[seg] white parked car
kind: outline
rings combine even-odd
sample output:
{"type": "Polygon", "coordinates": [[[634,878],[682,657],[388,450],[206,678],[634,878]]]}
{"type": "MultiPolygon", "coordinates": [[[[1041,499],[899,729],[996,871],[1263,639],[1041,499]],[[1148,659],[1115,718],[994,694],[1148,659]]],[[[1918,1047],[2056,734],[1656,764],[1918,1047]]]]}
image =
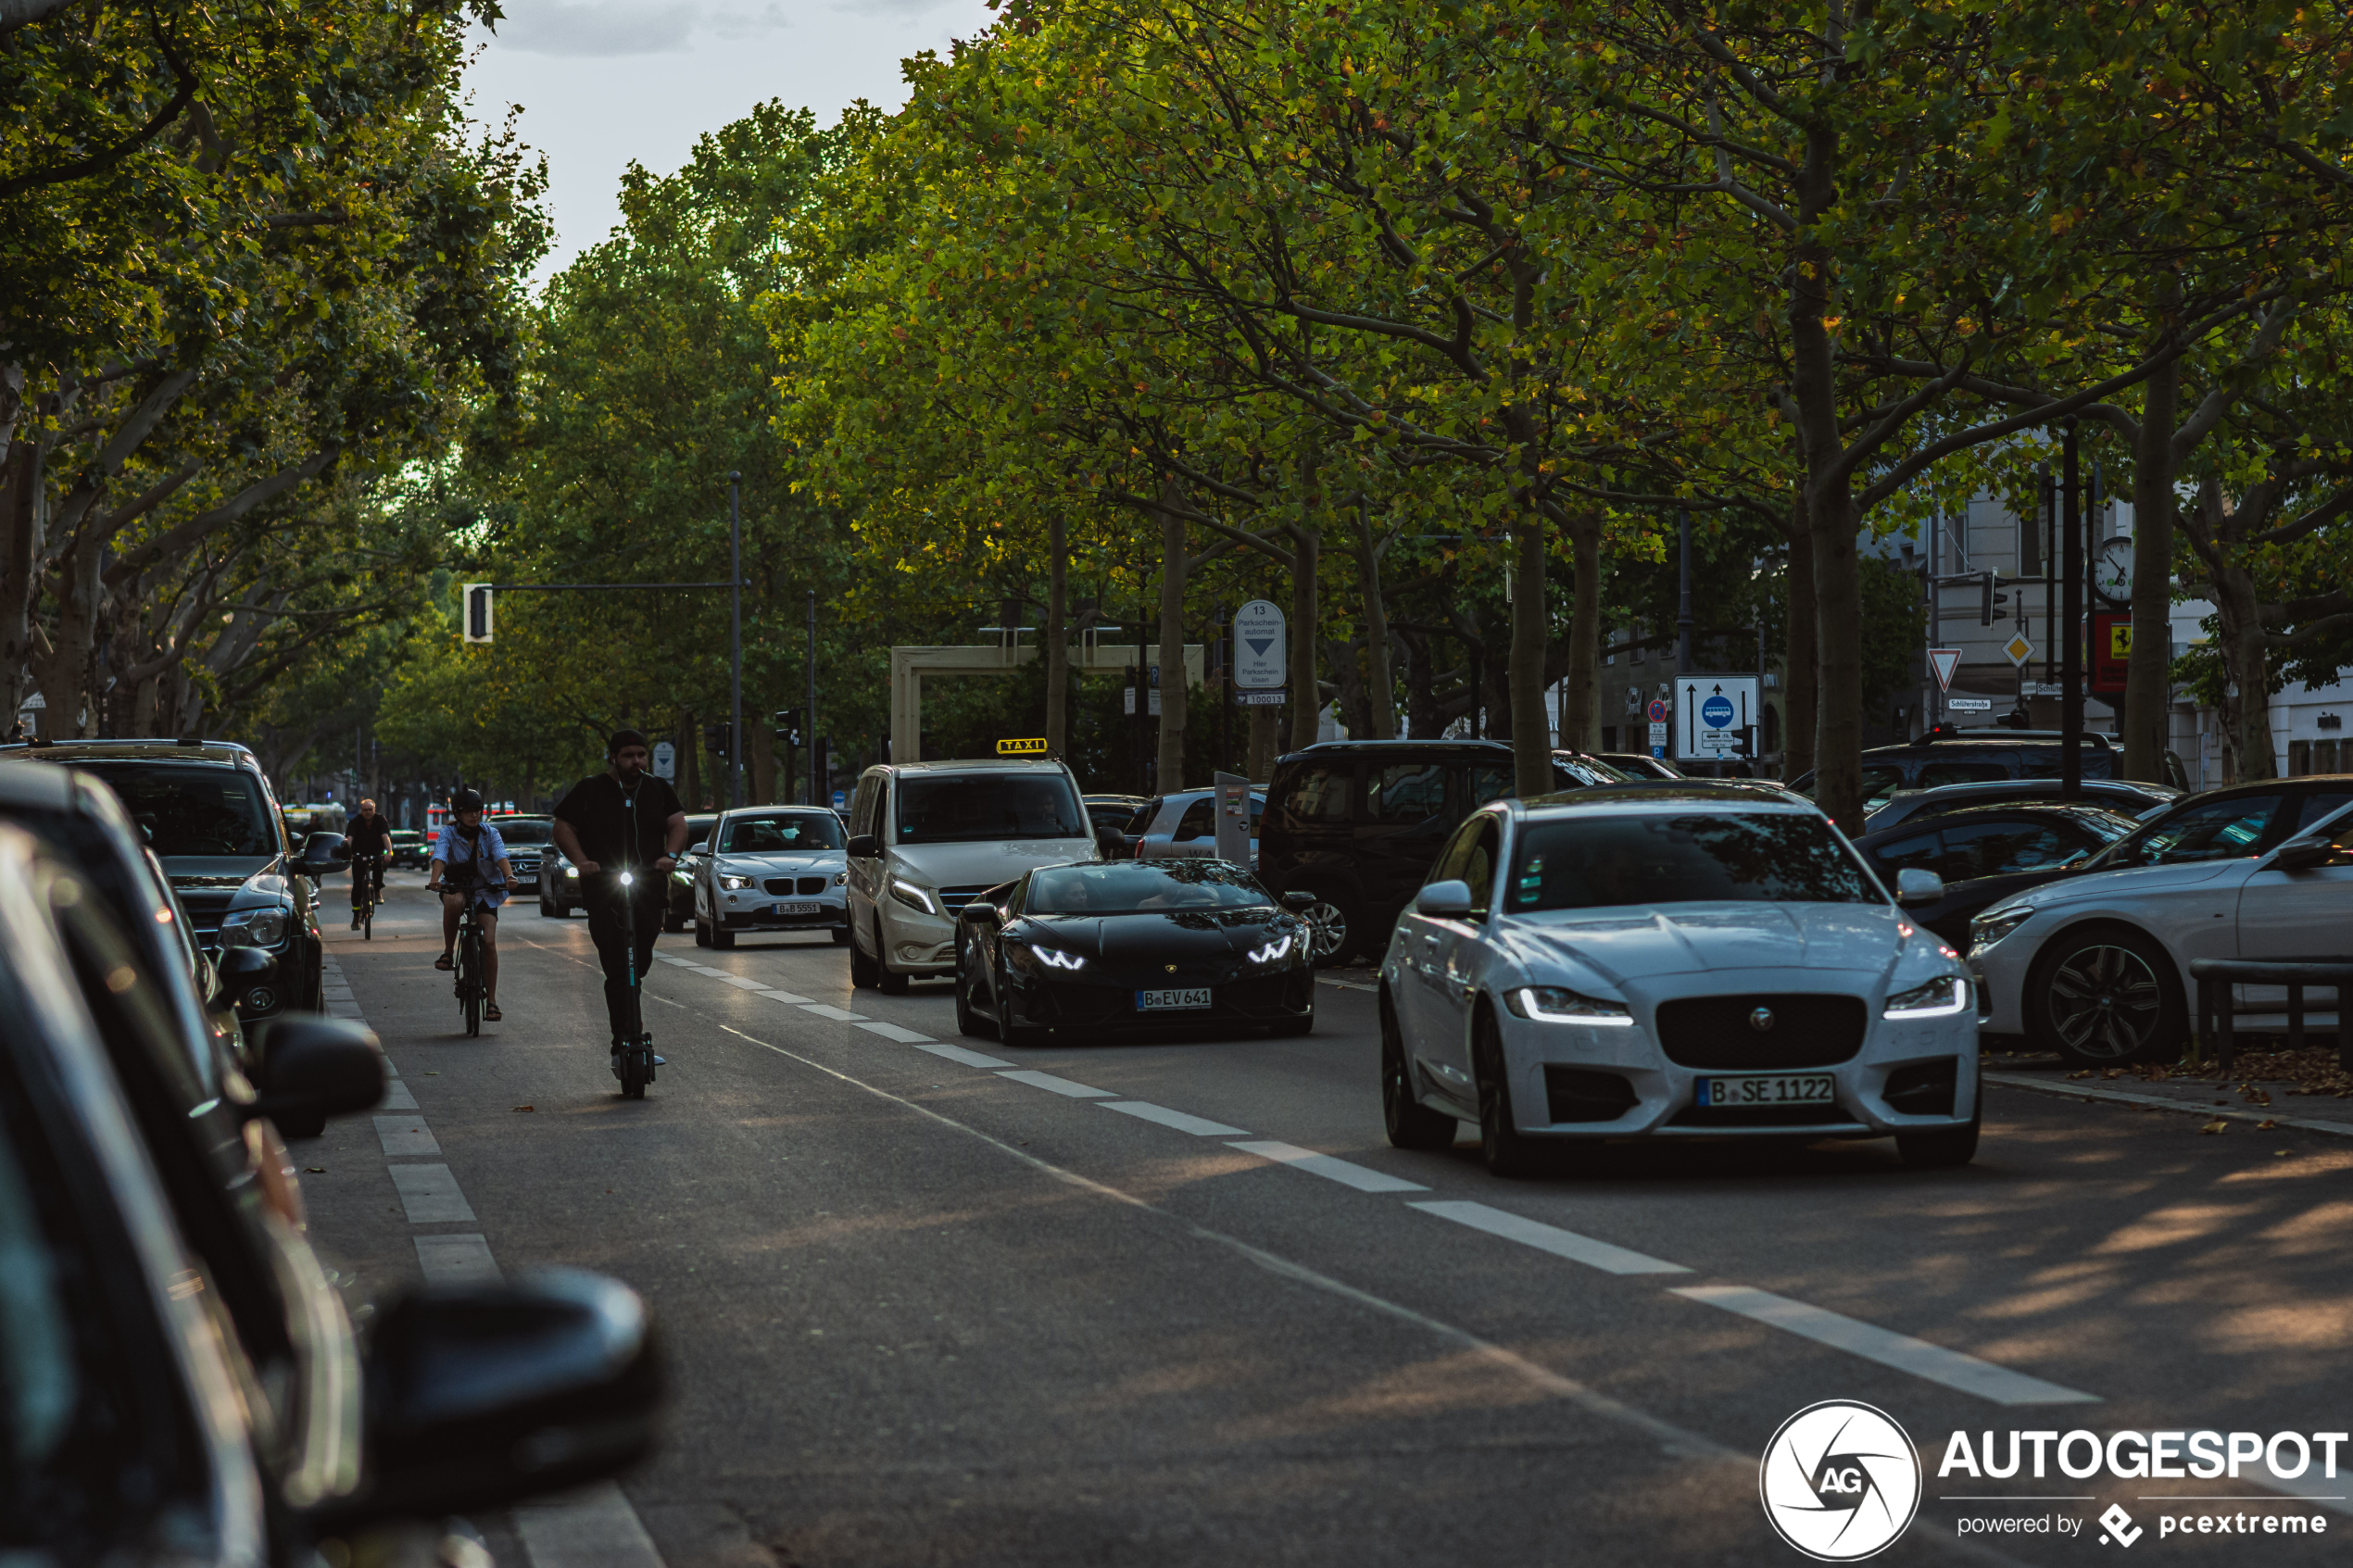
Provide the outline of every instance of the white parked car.
{"type": "MultiPolygon", "coordinates": [[[[2186,799],[2101,854],[2081,874],[2030,889],[1984,909],[1972,922],[1968,963],[1980,990],[1982,1027],[1991,1034],[2020,1035],[2081,1066],[2108,1066],[2176,1053],[2187,1037],[2196,989],[2187,966],[2197,958],[2286,960],[2353,955],[2353,777],[2319,777],[2243,784],[2186,799]]],[[[2247,986],[2235,1027],[2253,1031],[2285,1028],[2284,988],[2247,986]]],[[[2309,1025],[2321,1033],[2336,1027],[2328,990],[2307,995],[2309,1025]]]]}
{"type": "MultiPolygon", "coordinates": [[[[1138,841],[1135,859],[1216,858],[1215,823],[1216,797],[1214,790],[1195,790],[1168,795],[1150,803],[1153,809],[1138,841]]],[[[1258,834],[1265,809],[1264,795],[1252,791],[1249,804],[1249,847],[1245,865],[1256,867],[1258,834]]]]}
{"type": "MultiPolygon", "coordinates": [[[[1476,1120],[1491,1171],[1526,1174],[1616,1136],[1894,1136],[1907,1163],[1947,1166],[1973,1158],[1979,1129],[1977,1029],[1967,979],[1955,950],[1910,922],[1848,844],[1811,804],[1778,793],[1703,780],[1581,790],[1570,798],[1491,801],[1455,831],[1395,931],[1379,972],[1383,1104],[1390,1141],[1405,1148],[1450,1146],[1458,1120],[1476,1120]]],[[[1940,879],[1917,869],[1901,874],[1907,902],[1942,897],[1940,879]]]]}
{"type": "MultiPolygon", "coordinates": [[[[976,897],[1042,865],[1108,859],[1066,765],[1051,759],[878,764],[862,774],[850,808],[848,884],[851,976],[854,985],[903,993],[912,977],[948,977],[958,960],[957,916],[976,897]]],[[[1103,830],[1114,851],[1122,846],[1118,834],[1103,830]]]]}
{"type": "Polygon", "coordinates": [[[700,853],[682,859],[682,867],[692,867],[696,945],[731,949],[739,935],[751,932],[830,932],[837,945],[848,942],[846,837],[837,816],[826,808],[770,806],[735,809],[718,816],[700,853]]]}

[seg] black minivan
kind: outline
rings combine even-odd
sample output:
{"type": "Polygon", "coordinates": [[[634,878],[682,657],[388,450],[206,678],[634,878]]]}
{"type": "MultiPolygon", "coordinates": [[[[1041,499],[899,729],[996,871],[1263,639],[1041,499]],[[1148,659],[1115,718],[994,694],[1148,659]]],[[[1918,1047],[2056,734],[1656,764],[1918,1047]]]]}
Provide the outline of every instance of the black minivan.
{"type": "MultiPolygon", "coordinates": [[[[1997,728],[1932,732],[1911,743],[1869,748],[1862,753],[1862,789],[1865,813],[1875,810],[1899,791],[1933,788],[1953,784],[2015,779],[2058,778],[2063,748],[2058,732],[2018,731],[1997,728]]],[[[2082,778],[2118,778],[2124,755],[2112,737],[2087,731],[2082,738],[2082,778]]],[[[2182,790],[2190,787],[2180,758],[2169,751],[2164,754],[2165,783],[2182,790]]],[[[1806,772],[1788,787],[1811,798],[1815,774],[1806,772]]]]}
{"type": "MultiPolygon", "coordinates": [[[[1318,962],[1340,962],[1358,952],[1378,959],[1403,909],[1454,827],[1485,801],[1515,794],[1511,745],[1497,740],[1322,742],[1279,758],[1267,790],[1257,866],[1262,882],[1277,894],[1308,891],[1318,902],[1307,912],[1316,927],[1318,962]]],[[[1563,790],[1629,782],[1626,775],[1605,762],[1572,751],[1553,753],[1554,786],[1563,790]]]]}

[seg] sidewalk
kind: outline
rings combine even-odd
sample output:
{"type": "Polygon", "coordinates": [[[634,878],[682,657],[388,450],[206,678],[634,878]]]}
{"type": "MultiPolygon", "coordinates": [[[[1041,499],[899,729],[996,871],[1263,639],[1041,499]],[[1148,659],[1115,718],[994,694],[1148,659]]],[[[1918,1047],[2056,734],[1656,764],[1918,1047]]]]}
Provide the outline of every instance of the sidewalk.
{"type": "Polygon", "coordinates": [[[2066,1071],[2057,1056],[1989,1053],[1982,1059],[1984,1082],[2062,1098],[2125,1104],[2204,1117],[2221,1132],[2222,1123],[2246,1123],[2259,1128],[2291,1127],[2353,1138],[2353,1082],[2336,1068],[2333,1044],[2298,1052],[2241,1049],[2228,1080],[2211,1064],[2066,1071]]]}

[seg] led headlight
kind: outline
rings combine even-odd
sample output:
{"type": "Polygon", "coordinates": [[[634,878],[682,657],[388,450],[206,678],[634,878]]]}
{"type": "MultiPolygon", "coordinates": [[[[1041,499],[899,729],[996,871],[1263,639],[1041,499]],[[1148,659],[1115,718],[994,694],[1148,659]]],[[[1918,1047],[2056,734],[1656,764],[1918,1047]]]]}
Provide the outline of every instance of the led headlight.
{"type": "Polygon", "coordinates": [[[1056,948],[1040,947],[1034,949],[1040,961],[1050,967],[1071,971],[1080,970],[1086,962],[1084,956],[1056,948]]]}
{"type": "Polygon", "coordinates": [[[735,891],[749,889],[754,885],[755,878],[748,875],[726,872],[723,872],[717,876],[718,884],[723,890],[735,891]]]}
{"type": "Polygon", "coordinates": [[[1246,954],[1247,961],[1255,966],[1265,967],[1278,963],[1289,956],[1294,947],[1295,934],[1288,933],[1246,954]]]}
{"type": "Polygon", "coordinates": [[[2032,907],[2014,906],[1976,916],[1971,922],[1970,951],[1973,955],[1986,950],[2032,917],[2035,911],[2032,907]]]}
{"type": "Polygon", "coordinates": [[[923,887],[895,876],[887,886],[892,898],[905,906],[937,917],[940,911],[930,892],[923,887]]]}
{"type": "Polygon", "coordinates": [[[1009,968],[1033,979],[1042,979],[1048,968],[1074,971],[1083,968],[1086,961],[1084,956],[1051,947],[1037,947],[1018,940],[1002,943],[1001,949],[1009,968]]]}
{"type": "Polygon", "coordinates": [[[1974,1006],[1970,982],[1965,976],[1944,975],[1890,997],[1883,1012],[1883,1017],[1913,1019],[1950,1016],[1969,1010],[1974,1006]]]}
{"type": "Polygon", "coordinates": [[[837,886],[845,885],[847,882],[847,871],[841,871],[835,873],[833,879],[833,885],[837,886]]]}
{"type": "Polygon", "coordinates": [[[1630,1013],[1624,1004],[1591,997],[1561,986],[1522,987],[1507,993],[1506,1001],[1513,1011],[1522,1018],[1604,1026],[1625,1026],[1632,1024],[1630,1013]]]}
{"type": "Polygon", "coordinates": [[[276,947],[285,940],[290,913],[283,905],[233,910],[224,917],[220,932],[220,945],[224,948],[237,947],[276,947]]]}

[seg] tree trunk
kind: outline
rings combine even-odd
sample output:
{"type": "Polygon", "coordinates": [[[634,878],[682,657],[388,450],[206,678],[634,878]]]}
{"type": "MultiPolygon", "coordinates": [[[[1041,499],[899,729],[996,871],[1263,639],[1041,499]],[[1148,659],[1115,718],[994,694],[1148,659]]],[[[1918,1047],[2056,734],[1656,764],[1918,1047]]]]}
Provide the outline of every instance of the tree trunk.
{"type": "MultiPolygon", "coordinates": [[[[2173,583],[2173,451],[2180,379],[2180,360],[2170,360],[2146,381],[2133,483],[2135,558],[2132,594],[2133,639],[2121,719],[2124,778],[2163,783],[2171,691],[2170,622],[2173,583]]],[[[2159,285],[2168,295],[2179,293],[2166,273],[2159,285]]]]}
{"type": "Polygon", "coordinates": [[[34,570],[40,546],[44,445],[32,439],[8,444],[4,466],[0,466],[0,703],[11,722],[21,709],[27,692],[28,668],[34,656],[31,612],[36,591],[34,570]]]}
{"type": "Polygon", "coordinates": [[[1248,710],[1248,753],[1247,774],[1252,782],[1263,784],[1269,782],[1277,751],[1280,709],[1272,705],[1253,705],[1248,710]]]}
{"type": "Polygon", "coordinates": [[[1045,736],[1051,754],[1059,758],[1067,755],[1067,710],[1070,682],[1067,640],[1067,521],[1058,509],[1050,520],[1050,567],[1045,633],[1045,736]]]}
{"type": "Polygon", "coordinates": [[[1365,700],[1373,737],[1383,740],[1397,739],[1396,710],[1388,617],[1380,580],[1381,548],[1378,546],[1362,495],[1357,502],[1358,529],[1354,550],[1363,627],[1362,670],[1364,674],[1365,700]]]}
{"type": "Polygon", "coordinates": [[[2211,573],[2224,669],[2233,688],[2226,702],[2224,745],[2235,760],[2235,783],[2255,783],[2280,777],[2269,718],[2268,633],[2262,624],[2259,596],[2251,571],[2233,562],[2211,573]]]}
{"type": "Polygon", "coordinates": [[[1185,744],[1189,705],[1184,652],[1183,608],[1188,566],[1185,523],[1173,509],[1163,512],[1159,658],[1161,671],[1161,710],[1158,738],[1157,788],[1164,794],[1184,789],[1185,744]]]}
{"type": "Polygon", "coordinates": [[[1816,804],[1851,837],[1864,832],[1861,793],[1860,587],[1853,501],[1845,484],[1840,482],[1808,500],[1815,521],[1813,576],[1816,604],[1817,649],[1816,804]]]}
{"type": "Polygon", "coordinates": [[[1793,781],[1815,768],[1818,702],[1817,622],[1812,540],[1802,492],[1793,502],[1788,540],[1787,593],[1783,686],[1784,753],[1781,778],[1793,781]]]}
{"type": "Polygon", "coordinates": [[[1598,674],[1600,646],[1605,634],[1602,622],[1600,590],[1600,543],[1602,518],[1597,511],[1582,510],[1570,514],[1567,526],[1572,550],[1574,580],[1568,664],[1564,678],[1559,745],[1587,753],[1599,750],[1598,674]]]}
{"type": "Polygon", "coordinates": [[[1552,734],[1544,706],[1545,667],[1549,631],[1545,589],[1545,540],[1542,518],[1529,510],[1514,530],[1514,590],[1511,615],[1508,702],[1512,720],[1516,791],[1522,799],[1550,792],[1554,784],[1551,764],[1552,734]]]}
{"type": "Polygon", "coordinates": [[[58,606],[51,652],[41,667],[41,684],[46,703],[50,736],[60,740],[94,735],[98,712],[91,677],[94,669],[103,551],[86,544],[69,552],[58,567],[58,606]]]}
{"type": "Polygon", "coordinates": [[[755,700],[746,721],[749,733],[740,742],[747,749],[749,765],[749,795],[747,804],[766,805],[777,802],[777,764],[773,720],[761,715],[774,709],[761,709],[755,700]]]}
{"type": "Polygon", "coordinates": [[[1319,613],[1317,583],[1321,538],[1313,525],[1298,525],[1287,530],[1292,540],[1293,561],[1290,608],[1289,613],[1290,749],[1315,744],[1321,704],[1315,660],[1315,633],[1319,613]]]}
{"type": "Polygon", "coordinates": [[[697,715],[690,710],[683,714],[678,746],[680,775],[677,791],[685,809],[690,812],[701,810],[700,755],[701,738],[697,715]]]}

